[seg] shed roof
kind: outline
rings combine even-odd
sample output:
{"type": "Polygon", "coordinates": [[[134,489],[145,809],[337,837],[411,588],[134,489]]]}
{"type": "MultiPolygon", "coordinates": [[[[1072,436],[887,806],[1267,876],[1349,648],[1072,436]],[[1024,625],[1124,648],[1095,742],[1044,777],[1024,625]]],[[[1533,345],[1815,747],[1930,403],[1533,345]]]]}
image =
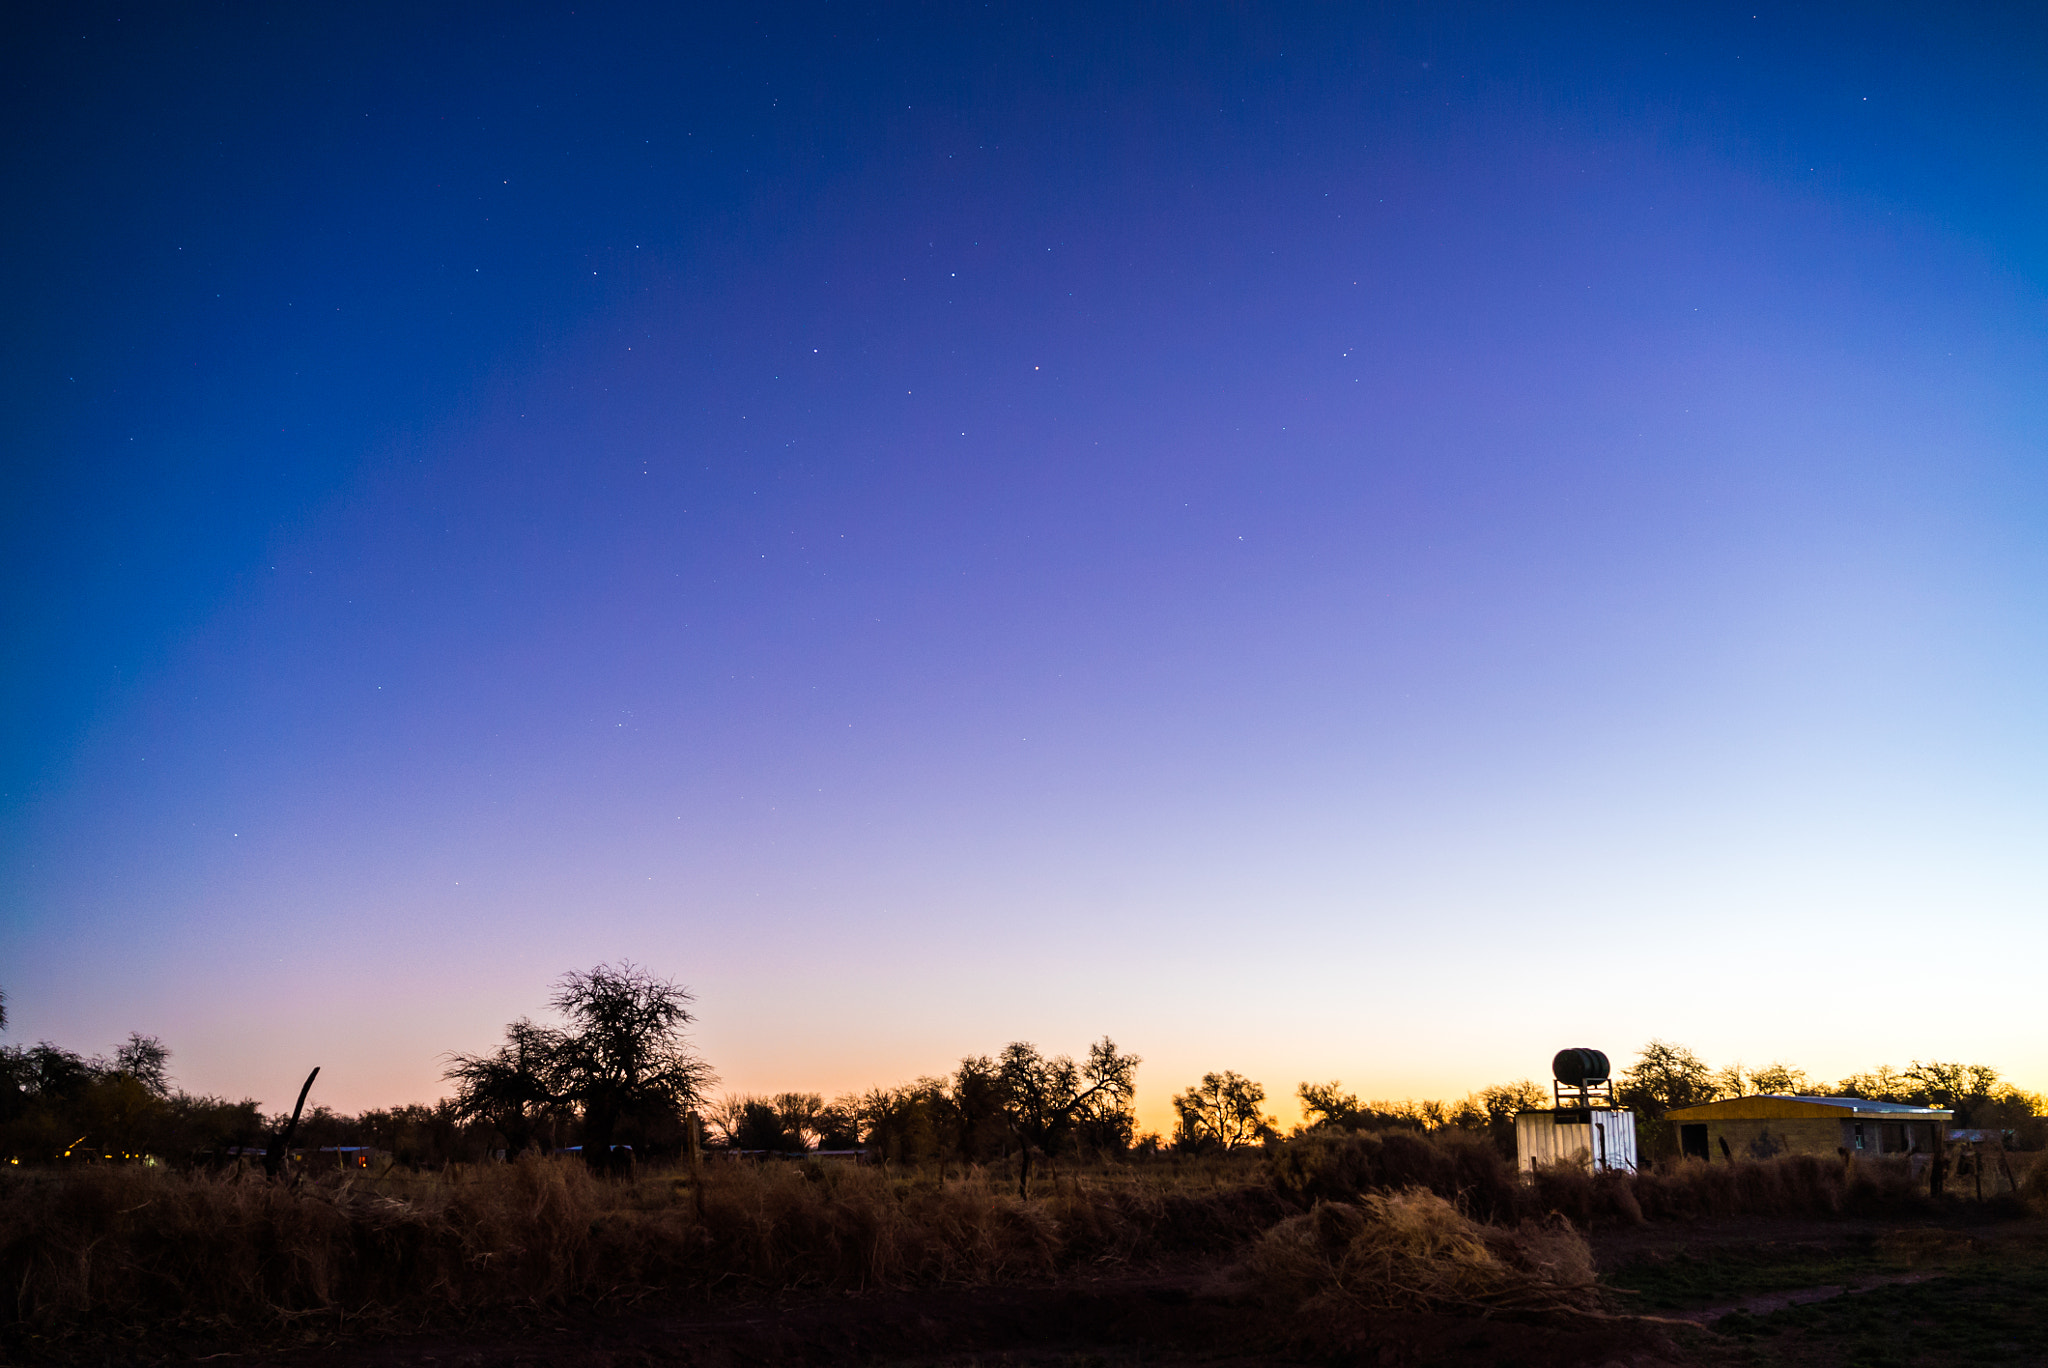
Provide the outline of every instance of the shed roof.
{"type": "Polygon", "coordinates": [[[1667,1112],[1666,1121],[1805,1119],[1854,1119],[1948,1121],[1954,1118],[1951,1110],[1856,1098],[1778,1095],[1765,1095],[1720,1100],[1667,1112]]]}

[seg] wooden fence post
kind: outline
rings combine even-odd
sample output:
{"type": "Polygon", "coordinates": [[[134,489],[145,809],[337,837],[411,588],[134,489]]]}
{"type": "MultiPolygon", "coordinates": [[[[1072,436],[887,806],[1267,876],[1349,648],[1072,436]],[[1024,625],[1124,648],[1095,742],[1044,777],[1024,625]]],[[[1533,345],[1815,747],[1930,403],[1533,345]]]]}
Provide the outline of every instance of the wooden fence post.
{"type": "Polygon", "coordinates": [[[701,1135],[701,1118],[693,1111],[689,1118],[687,1132],[694,1205],[696,1215],[701,1223],[705,1215],[706,1205],[701,1135]]]}

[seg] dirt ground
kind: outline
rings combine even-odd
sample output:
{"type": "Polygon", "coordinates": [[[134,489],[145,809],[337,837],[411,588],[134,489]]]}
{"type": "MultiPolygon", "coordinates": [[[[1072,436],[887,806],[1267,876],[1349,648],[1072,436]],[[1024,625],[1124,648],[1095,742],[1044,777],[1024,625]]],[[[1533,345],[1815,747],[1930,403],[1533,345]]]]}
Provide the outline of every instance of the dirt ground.
{"type": "Polygon", "coordinates": [[[642,1365],[718,1368],[777,1364],[928,1368],[1183,1368],[1264,1364],[1517,1365],[1542,1368],[1729,1368],[1733,1365],[1926,1365],[1966,1362],[2048,1366],[2048,1221],[1781,1221],[1745,1218],[1595,1231],[1592,1239],[1614,1310],[1606,1317],[1540,1321],[1452,1316],[1383,1317],[1350,1332],[1289,1322],[1256,1305],[1230,1265],[1210,1262],[1117,1271],[1045,1284],[687,1304],[653,1300],[410,1331],[392,1326],[309,1329],[297,1344],[254,1349],[194,1339],[176,1348],[72,1344],[60,1358],[71,1363],[289,1365],[293,1368],[637,1368],[642,1365]]]}
{"type": "Polygon", "coordinates": [[[1691,1346],[1700,1363],[1918,1368],[1957,1364],[2048,1365],[2048,1221],[1963,1216],[1921,1221],[1771,1221],[1747,1219],[1622,1230],[1595,1237],[1602,1273],[1622,1307],[1644,1316],[1687,1320],[1705,1327],[1709,1336],[1691,1346]]]}
{"type": "MultiPolygon", "coordinates": [[[[168,1361],[290,1364],[298,1368],[396,1368],[399,1364],[447,1368],[623,1368],[656,1365],[720,1368],[770,1364],[872,1365],[876,1368],[1084,1368],[1206,1368],[1344,1362],[1408,1364],[1644,1365],[1684,1363],[1673,1353],[1646,1353],[1642,1328],[1633,1321],[1563,1326],[1451,1317],[1413,1316],[1386,1320],[1348,1344],[1320,1347],[1250,1303],[1225,1273],[1192,1268],[1046,1285],[777,1301],[694,1312],[650,1307],[522,1325],[477,1325],[461,1331],[323,1345],[282,1353],[168,1361]]],[[[1653,1327],[1649,1339],[1663,1345],[1674,1341],[1673,1327],[1653,1327]]]]}

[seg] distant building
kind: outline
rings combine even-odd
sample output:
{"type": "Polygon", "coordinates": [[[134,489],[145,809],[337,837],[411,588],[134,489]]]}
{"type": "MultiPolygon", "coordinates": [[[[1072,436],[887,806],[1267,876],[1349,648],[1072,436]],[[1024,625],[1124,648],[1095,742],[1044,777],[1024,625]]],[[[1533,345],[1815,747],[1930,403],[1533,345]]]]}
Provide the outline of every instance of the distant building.
{"type": "Polygon", "coordinates": [[[1664,1119],[1675,1127],[1681,1153],[1711,1162],[1767,1158],[1780,1153],[1875,1155],[1933,1153],[1954,1113],[1948,1110],[1846,1097],[1765,1095],[1722,1100],[1673,1110],[1664,1119]]]}

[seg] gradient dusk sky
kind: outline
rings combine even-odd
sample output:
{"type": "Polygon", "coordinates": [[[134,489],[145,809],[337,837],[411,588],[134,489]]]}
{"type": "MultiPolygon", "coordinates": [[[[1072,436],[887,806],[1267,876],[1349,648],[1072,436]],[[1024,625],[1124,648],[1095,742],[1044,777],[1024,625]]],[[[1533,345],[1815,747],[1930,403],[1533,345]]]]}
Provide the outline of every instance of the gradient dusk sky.
{"type": "Polygon", "coordinates": [[[2015,6],[859,6],[51,6],[5,20],[5,752],[0,754],[0,972],[15,1041],[108,1051],[133,1029],[163,1036],[184,1087],[281,1104],[318,1063],[316,1099],[343,1110],[438,1097],[443,1051],[485,1049],[566,970],[628,957],[693,987],[700,1046],[730,1090],[842,1090],[903,1080],[1019,1039],[1074,1053],[1105,1032],[1139,1055],[1142,1121],[1206,1069],[1258,1078],[1284,1118],[1299,1080],[1337,1078],[1369,1096],[1445,1095],[1544,1072],[1556,1048],[1681,1040],[1715,1062],[1788,1060],[1824,1077],[1914,1057],[1983,1059],[2030,1088],[2048,1084],[2040,1000],[2048,911],[2048,11],[2015,6]]]}

